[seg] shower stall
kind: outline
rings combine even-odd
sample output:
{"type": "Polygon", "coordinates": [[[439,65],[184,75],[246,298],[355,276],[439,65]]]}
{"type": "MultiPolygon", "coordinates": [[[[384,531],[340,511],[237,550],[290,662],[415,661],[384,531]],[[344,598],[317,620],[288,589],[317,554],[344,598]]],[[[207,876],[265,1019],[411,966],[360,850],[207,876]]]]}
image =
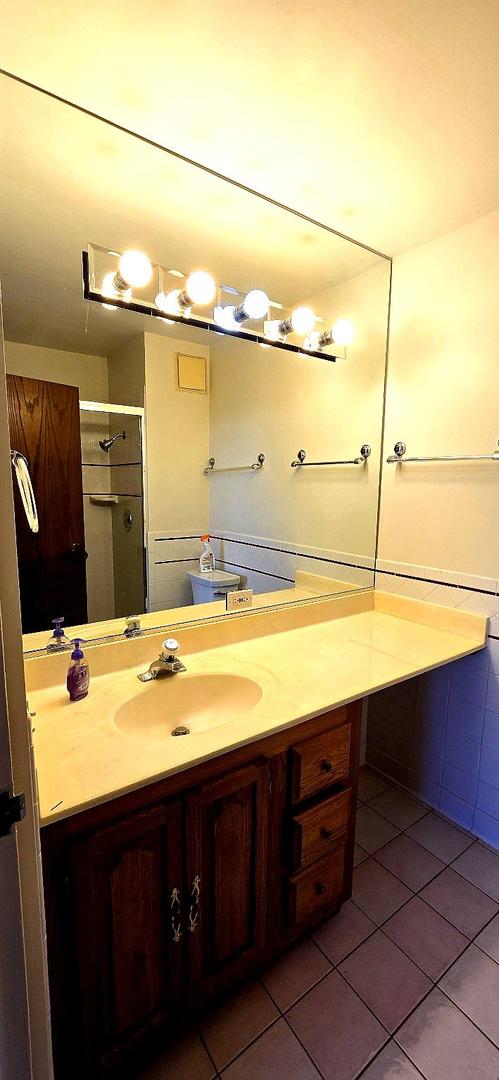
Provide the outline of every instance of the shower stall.
{"type": "Polygon", "coordinates": [[[144,410],[140,407],[91,401],[80,401],[81,458],[85,531],[88,620],[92,622],[124,617],[144,612],[146,608],[145,544],[145,463],[144,410]]]}

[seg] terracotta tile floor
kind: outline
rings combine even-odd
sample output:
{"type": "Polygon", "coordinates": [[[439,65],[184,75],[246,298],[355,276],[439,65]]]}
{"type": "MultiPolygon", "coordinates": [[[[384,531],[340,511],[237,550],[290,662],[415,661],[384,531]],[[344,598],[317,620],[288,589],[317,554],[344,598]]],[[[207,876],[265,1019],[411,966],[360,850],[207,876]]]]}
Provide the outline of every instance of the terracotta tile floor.
{"type": "Polygon", "coordinates": [[[140,1074],[140,1080],[359,1080],[499,1080],[499,855],[372,771],[364,767],[360,780],[354,893],[341,912],[287,952],[257,979],[246,985],[140,1074]]]}

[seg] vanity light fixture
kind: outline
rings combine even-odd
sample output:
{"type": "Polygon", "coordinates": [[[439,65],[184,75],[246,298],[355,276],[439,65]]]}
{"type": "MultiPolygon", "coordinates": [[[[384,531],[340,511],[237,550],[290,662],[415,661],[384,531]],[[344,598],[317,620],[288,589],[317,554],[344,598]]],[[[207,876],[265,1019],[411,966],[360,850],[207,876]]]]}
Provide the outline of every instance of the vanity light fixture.
{"type": "Polygon", "coordinates": [[[237,323],[241,323],[248,319],[258,320],[263,318],[268,314],[269,306],[269,297],[263,290],[257,289],[253,289],[248,292],[242,302],[234,310],[234,318],[237,323]]]}
{"type": "Polygon", "coordinates": [[[348,319],[338,319],[330,329],[322,332],[313,331],[308,334],[303,342],[305,350],[314,352],[320,351],[326,347],[333,344],[344,347],[350,344],[354,338],[355,332],[353,324],[348,319]]]}
{"type": "Polygon", "coordinates": [[[224,329],[236,332],[247,319],[256,320],[264,318],[268,313],[270,301],[268,296],[263,290],[253,289],[248,292],[241,303],[237,305],[217,305],[214,309],[214,318],[216,323],[224,329]]]}
{"type": "Polygon", "coordinates": [[[327,331],[319,328],[330,325],[307,305],[299,305],[292,310],[268,296],[264,289],[254,288],[245,292],[239,287],[218,282],[207,270],[197,269],[186,275],[184,271],[151,262],[143,252],[130,249],[122,254],[109,247],[89,244],[88,251],[82,251],[83,297],[111,309],[124,308],[161,319],[166,323],[180,322],[221,334],[228,334],[267,347],[274,347],[308,358],[312,356],[332,362],[345,355],[344,348],[353,338],[353,326],[347,319],[340,319],[327,331]],[[181,280],[171,283],[171,276],[181,280]],[[197,312],[196,307],[209,309],[197,312]],[[145,292],[136,294],[135,289],[145,292]]]}
{"type": "Polygon", "coordinates": [[[177,298],[181,295],[181,290],[177,289],[168,292],[160,291],[155,298],[155,304],[160,311],[168,315],[189,317],[191,311],[190,307],[181,307],[177,298]]]}
{"type": "Polygon", "coordinates": [[[131,287],[142,288],[146,286],[150,281],[152,276],[153,270],[151,262],[145,254],[136,250],[128,250],[121,255],[119,262],[119,268],[114,277],[113,284],[116,291],[121,294],[127,292],[131,287]]]}
{"type": "MultiPolygon", "coordinates": [[[[132,287],[141,288],[147,285],[151,279],[153,270],[151,262],[146,255],[139,251],[133,250],[128,250],[119,257],[118,271],[107,273],[104,277],[102,285],[102,294],[111,299],[119,298],[128,302],[132,299],[132,287]]],[[[103,305],[109,309],[115,310],[114,305],[103,305]]],[[[110,252],[108,253],[115,255],[118,253],[110,252]]]]}
{"type": "Polygon", "coordinates": [[[206,271],[202,270],[196,270],[188,276],[184,289],[180,293],[177,301],[180,308],[186,308],[194,305],[205,306],[211,303],[215,297],[216,289],[216,283],[212,275],[206,271]]]}
{"type": "MultiPolygon", "coordinates": [[[[132,296],[132,290],[131,288],[121,291],[116,288],[115,283],[116,273],[111,271],[104,276],[101,289],[103,296],[113,299],[119,298],[123,300],[130,301],[132,296]]],[[[117,310],[115,306],[111,304],[104,304],[103,306],[109,310],[117,310]]]]}
{"type": "Polygon", "coordinates": [[[316,316],[310,307],[304,306],[299,306],[292,312],[290,316],[282,320],[270,320],[265,322],[264,327],[265,336],[275,341],[285,339],[289,334],[294,333],[301,335],[307,335],[311,334],[316,322],[316,316]]]}
{"type": "Polygon", "coordinates": [[[334,344],[344,346],[349,345],[352,341],[355,333],[353,324],[347,319],[338,319],[333,325],[331,329],[321,334],[319,338],[319,347],[323,347],[327,345],[334,344]]]}
{"type": "MultiPolygon", "coordinates": [[[[206,306],[213,300],[216,292],[216,284],[212,275],[203,270],[195,270],[187,278],[184,289],[175,289],[167,293],[161,292],[157,294],[155,303],[165,314],[190,316],[192,305],[206,306]]],[[[176,271],[175,276],[179,276],[176,271]]]]}

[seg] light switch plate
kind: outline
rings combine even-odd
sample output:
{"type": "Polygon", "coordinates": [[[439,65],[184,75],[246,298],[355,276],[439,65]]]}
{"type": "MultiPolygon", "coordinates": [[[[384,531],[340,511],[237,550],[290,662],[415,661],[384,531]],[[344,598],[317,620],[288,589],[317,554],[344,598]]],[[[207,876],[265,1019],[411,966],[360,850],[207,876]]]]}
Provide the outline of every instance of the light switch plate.
{"type": "Polygon", "coordinates": [[[232,611],[242,608],[252,607],[253,589],[247,589],[245,590],[241,590],[229,591],[226,595],[226,611],[232,611]]]}

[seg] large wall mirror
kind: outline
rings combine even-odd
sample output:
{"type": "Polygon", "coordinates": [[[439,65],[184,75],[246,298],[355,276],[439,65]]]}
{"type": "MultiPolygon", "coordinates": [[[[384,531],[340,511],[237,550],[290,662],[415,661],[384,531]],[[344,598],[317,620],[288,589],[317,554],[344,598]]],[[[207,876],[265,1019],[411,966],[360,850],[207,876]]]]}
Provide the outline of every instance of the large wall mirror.
{"type": "Polygon", "coordinates": [[[49,96],[3,77],[1,99],[3,141],[0,200],[2,242],[1,263],[5,350],[23,629],[27,651],[46,646],[58,617],[71,635],[92,639],[124,631],[126,616],[141,616],[143,629],[222,613],[228,591],[253,590],[253,606],[280,604],[373,587],[391,260],[49,96]],[[204,536],[209,535],[215,571],[199,572],[204,536]],[[191,279],[199,269],[210,277],[191,279]]]}

